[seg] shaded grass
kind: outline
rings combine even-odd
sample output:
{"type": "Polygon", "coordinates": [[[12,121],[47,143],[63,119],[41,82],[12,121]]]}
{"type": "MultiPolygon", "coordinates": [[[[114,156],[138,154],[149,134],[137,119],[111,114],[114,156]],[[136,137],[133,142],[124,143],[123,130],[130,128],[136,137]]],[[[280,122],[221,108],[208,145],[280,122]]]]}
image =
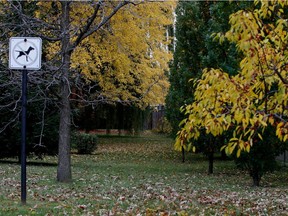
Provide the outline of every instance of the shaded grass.
{"type": "MultiPolygon", "coordinates": [[[[262,187],[258,188],[251,188],[251,181],[247,174],[236,169],[232,161],[215,161],[215,174],[207,175],[208,163],[202,155],[187,155],[187,160],[183,165],[180,153],[173,151],[173,140],[165,136],[150,134],[139,137],[115,137],[99,136],[99,146],[94,155],[82,155],[72,154],[73,183],[69,184],[60,184],[55,181],[56,167],[39,165],[33,164],[28,165],[27,170],[28,179],[27,184],[27,206],[20,206],[20,165],[12,163],[0,163],[0,203],[1,207],[0,215],[138,215],[215,215],[287,215],[288,189],[287,183],[288,179],[287,169],[284,168],[274,173],[269,174],[264,177],[262,187]]],[[[45,157],[41,163],[56,164],[57,157],[45,157]]]]}

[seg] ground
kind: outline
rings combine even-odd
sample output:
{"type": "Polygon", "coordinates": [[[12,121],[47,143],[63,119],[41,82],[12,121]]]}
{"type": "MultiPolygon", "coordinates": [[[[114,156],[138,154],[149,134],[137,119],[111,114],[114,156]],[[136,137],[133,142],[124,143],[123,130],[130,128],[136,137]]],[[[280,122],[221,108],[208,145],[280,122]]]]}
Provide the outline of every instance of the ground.
{"type": "MultiPolygon", "coordinates": [[[[173,140],[167,136],[150,134],[139,137],[100,136],[98,149],[91,155],[72,155],[72,162],[73,182],[69,184],[61,184],[56,182],[56,157],[45,157],[43,161],[36,161],[37,165],[33,163],[27,165],[27,206],[20,205],[20,166],[11,159],[0,162],[0,215],[107,215],[219,215],[288,215],[288,168],[283,167],[278,171],[265,175],[260,188],[251,187],[252,181],[246,173],[235,168],[233,161],[224,161],[216,160],[215,165],[215,174],[207,175],[208,163],[202,155],[189,155],[185,163],[181,163],[181,154],[173,150],[173,140]]],[[[35,162],[32,157],[27,160],[35,162]]]]}

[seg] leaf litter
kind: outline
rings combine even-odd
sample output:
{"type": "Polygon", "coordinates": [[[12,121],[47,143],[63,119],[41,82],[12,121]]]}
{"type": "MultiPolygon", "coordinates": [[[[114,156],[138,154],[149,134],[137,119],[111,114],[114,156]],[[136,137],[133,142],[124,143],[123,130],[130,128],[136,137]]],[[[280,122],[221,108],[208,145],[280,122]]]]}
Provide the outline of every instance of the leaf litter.
{"type": "MultiPolygon", "coordinates": [[[[265,185],[258,188],[251,187],[249,177],[234,168],[232,162],[216,162],[215,175],[206,175],[207,161],[198,161],[194,157],[183,165],[179,155],[172,150],[172,141],[168,138],[158,138],[157,139],[134,143],[132,137],[129,142],[115,143],[108,139],[99,144],[99,150],[93,155],[86,156],[72,155],[73,182],[69,184],[61,184],[56,182],[54,177],[57,167],[27,166],[27,207],[19,205],[20,201],[20,166],[13,164],[0,164],[0,198],[1,204],[0,215],[18,215],[19,211],[23,215],[108,215],[145,215],[149,216],[158,215],[281,215],[288,215],[288,195],[287,172],[281,171],[282,179],[276,178],[275,173],[271,174],[271,179],[269,183],[269,173],[265,178],[265,185]]],[[[56,162],[56,158],[50,157],[49,160],[56,162]]]]}

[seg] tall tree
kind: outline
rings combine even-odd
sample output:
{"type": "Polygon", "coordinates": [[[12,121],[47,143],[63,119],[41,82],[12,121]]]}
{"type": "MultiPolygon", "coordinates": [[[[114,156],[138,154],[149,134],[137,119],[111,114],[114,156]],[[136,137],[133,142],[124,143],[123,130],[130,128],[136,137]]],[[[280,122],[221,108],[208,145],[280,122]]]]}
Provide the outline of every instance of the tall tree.
{"type": "MultiPolygon", "coordinates": [[[[164,32],[164,27],[168,22],[170,5],[155,3],[156,7],[149,5],[154,3],[148,3],[150,11],[144,11],[145,7],[138,11],[143,1],[106,1],[100,0],[88,2],[62,1],[42,2],[22,2],[18,1],[4,2],[1,6],[8,12],[6,17],[12,14],[17,17],[17,23],[11,19],[12,22],[3,24],[3,28],[8,35],[22,35],[39,36],[43,38],[45,64],[39,73],[30,74],[30,82],[44,83],[45,93],[50,92],[54,97],[60,110],[58,167],[57,180],[63,182],[71,182],[70,141],[71,113],[70,99],[92,103],[120,101],[128,103],[132,101],[148,103],[151,96],[162,90],[161,94],[165,93],[166,83],[164,75],[166,58],[169,58],[169,52],[162,52],[167,42],[164,32]],[[132,43],[137,47],[137,40],[144,40],[148,45],[149,49],[141,48],[146,53],[137,53],[136,47],[130,53],[126,52],[130,43],[121,41],[121,36],[117,35],[120,30],[127,34],[125,37],[130,37],[132,43]],[[135,26],[131,26],[131,30],[137,27],[142,34],[137,34],[136,41],[129,33],[129,20],[134,25],[133,18],[144,21],[135,26]],[[157,72],[155,76],[150,74],[148,79],[142,79],[144,73],[148,71],[144,64],[149,65],[151,70],[157,72]],[[161,41],[156,38],[148,40],[150,35],[154,35],[162,31],[161,41]],[[119,22],[112,18],[123,10],[123,16],[119,22]],[[119,91],[115,93],[118,89],[119,83],[127,83],[131,78],[135,80],[127,85],[122,85],[119,91]],[[121,90],[126,90],[127,94],[134,92],[133,98],[125,95],[121,90]],[[153,11],[158,11],[161,19],[157,18],[153,11]],[[140,85],[140,89],[136,89],[137,83],[146,85],[140,85]],[[113,44],[113,37],[119,39],[113,44]],[[121,66],[123,58],[125,61],[125,66],[121,66]],[[86,93],[93,94],[90,99],[86,93]],[[151,28],[146,29],[151,22],[151,28]],[[96,46],[97,42],[103,46],[96,46]],[[157,19],[158,25],[154,25],[157,19]],[[100,52],[96,49],[101,47],[100,52]],[[114,53],[110,52],[112,47],[114,53]],[[126,26],[126,31],[122,30],[126,26]],[[120,58],[116,59],[117,54],[120,58]],[[109,53],[111,58],[107,57],[109,53]]],[[[139,33],[135,29],[134,33],[139,33]]]]}
{"type": "Polygon", "coordinates": [[[200,2],[188,2],[180,1],[177,5],[176,12],[176,24],[175,22],[176,30],[175,35],[176,41],[176,45],[173,58],[171,65],[169,77],[170,85],[169,92],[166,99],[166,114],[168,119],[171,124],[175,135],[179,128],[178,125],[183,116],[178,109],[185,104],[192,102],[191,94],[192,90],[192,86],[189,80],[193,77],[197,77],[201,71],[200,68],[201,61],[199,53],[200,53],[204,46],[203,38],[204,22],[202,18],[200,8],[199,6],[200,2]]]}

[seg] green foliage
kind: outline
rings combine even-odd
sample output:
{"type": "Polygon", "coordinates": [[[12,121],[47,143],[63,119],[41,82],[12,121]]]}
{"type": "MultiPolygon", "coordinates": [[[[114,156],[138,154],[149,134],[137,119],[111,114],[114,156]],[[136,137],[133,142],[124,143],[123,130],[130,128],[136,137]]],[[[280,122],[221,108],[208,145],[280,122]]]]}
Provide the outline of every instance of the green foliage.
{"type": "Polygon", "coordinates": [[[166,115],[173,129],[172,132],[175,135],[179,128],[178,124],[184,115],[180,113],[179,108],[186,103],[191,103],[192,84],[188,82],[191,78],[196,76],[200,72],[199,63],[201,61],[199,57],[200,49],[204,48],[203,37],[201,30],[204,25],[203,21],[200,16],[199,5],[202,3],[192,2],[181,2],[178,3],[176,10],[177,19],[175,36],[177,39],[176,47],[174,51],[173,61],[170,66],[170,77],[169,75],[170,86],[168,94],[166,98],[166,115]]]}
{"type": "Polygon", "coordinates": [[[238,64],[240,55],[236,51],[235,45],[227,42],[220,44],[211,37],[212,33],[226,31],[229,29],[229,15],[241,8],[249,7],[252,3],[246,2],[230,3],[225,1],[209,2],[202,1],[198,2],[192,1],[180,1],[177,6],[176,10],[177,18],[175,35],[177,39],[176,48],[174,52],[173,61],[170,65],[170,74],[169,78],[170,84],[169,92],[166,99],[166,115],[173,128],[172,134],[175,135],[179,129],[179,124],[185,115],[179,111],[179,108],[192,102],[194,90],[193,83],[188,80],[200,78],[203,68],[217,67],[221,68],[231,74],[235,74],[239,68],[238,64]]]}
{"type": "Polygon", "coordinates": [[[28,115],[27,116],[27,152],[34,154],[40,158],[44,155],[56,155],[58,151],[59,125],[59,116],[58,112],[55,112],[55,108],[53,104],[43,104],[40,102],[35,102],[28,105],[27,110],[28,115]]]}
{"type": "MultiPolygon", "coordinates": [[[[33,103],[33,107],[31,104],[28,104],[27,112],[26,127],[27,132],[26,135],[26,151],[27,155],[34,155],[40,158],[44,155],[56,155],[58,148],[58,129],[59,121],[58,114],[53,110],[53,106],[47,106],[45,111],[42,110],[42,104],[38,103],[33,103]],[[42,119],[42,115],[45,115],[45,119],[42,119]]],[[[7,157],[18,156],[20,155],[21,141],[21,121],[17,121],[14,125],[9,125],[0,135],[1,144],[0,145],[0,157],[4,158],[7,157]]],[[[0,118],[4,123],[6,119],[10,119],[10,112],[0,114],[0,118]]]]}
{"type": "Polygon", "coordinates": [[[97,135],[93,134],[78,132],[73,132],[71,137],[72,147],[73,148],[77,149],[78,153],[81,154],[91,154],[97,149],[97,145],[98,139],[97,135]]]}
{"type": "Polygon", "coordinates": [[[0,138],[1,142],[0,147],[0,158],[11,157],[20,155],[20,139],[21,137],[20,132],[20,128],[18,127],[13,127],[15,128],[8,127],[4,132],[0,133],[0,138]]]}

